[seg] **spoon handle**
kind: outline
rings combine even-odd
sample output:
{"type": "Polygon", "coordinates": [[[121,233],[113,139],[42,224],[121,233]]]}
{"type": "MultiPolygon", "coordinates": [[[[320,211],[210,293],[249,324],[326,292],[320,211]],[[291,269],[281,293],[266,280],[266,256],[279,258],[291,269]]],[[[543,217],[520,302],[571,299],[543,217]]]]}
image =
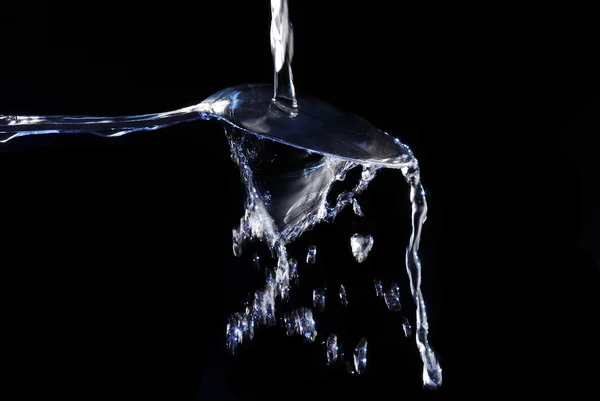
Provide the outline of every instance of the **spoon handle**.
{"type": "Polygon", "coordinates": [[[205,104],[200,104],[168,112],[140,115],[106,117],[84,116],[26,116],[0,115],[0,144],[18,136],[72,133],[88,133],[106,137],[114,137],[137,131],[151,131],[185,122],[197,120],[206,119],[206,114],[201,112],[205,104]]]}

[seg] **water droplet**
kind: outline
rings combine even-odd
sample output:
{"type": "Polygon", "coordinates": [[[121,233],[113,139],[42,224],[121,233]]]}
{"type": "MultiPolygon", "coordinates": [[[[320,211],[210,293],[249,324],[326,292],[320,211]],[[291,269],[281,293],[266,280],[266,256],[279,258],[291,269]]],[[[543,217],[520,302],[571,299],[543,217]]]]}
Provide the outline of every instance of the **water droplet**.
{"type": "Polygon", "coordinates": [[[226,343],[227,349],[230,353],[234,354],[238,346],[242,343],[243,339],[243,335],[242,331],[239,326],[239,322],[236,319],[234,315],[229,317],[228,323],[226,329],[226,343]]]}
{"type": "Polygon", "coordinates": [[[236,229],[232,229],[232,240],[233,244],[232,245],[233,253],[235,257],[240,257],[242,253],[241,243],[240,242],[241,234],[236,229]]]}
{"type": "Polygon", "coordinates": [[[367,363],[367,340],[364,338],[362,338],[355,349],[353,357],[354,363],[354,369],[358,374],[362,374],[365,372],[367,363]]]}
{"type": "Polygon", "coordinates": [[[315,245],[314,245],[309,246],[309,247],[306,259],[306,263],[310,264],[314,264],[316,260],[316,256],[317,250],[315,245]]]}
{"type": "Polygon", "coordinates": [[[235,257],[240,257],[242,254],[242,250],[240,245],[234,242],[233,245],[232,250],[233,248],[233,253],[235,257]]]}
{"type": "Polygon", "coordinates": [[[404,333],[406,337],[410,337],[412,334],[412,329],[411,325],[409,321],[405,316],[402,323],[404,333]]]}
{"type": "Polygon", "coordinates": [[[396,283],[392,283],[391,289],[385,292],[384,296],[386,304],[389,310],[396,312],[398,312],[402,309],[399,294],[399,288],[396,283]]]}
{"type": "Polygon", "coordinates": [[[348,304],[346,290],[344,285],[342,284],[340,284],[339,291],[340,302],[342,306],[346,307],[348,304]]]}
{"type": "Polygon", "coordinates": [[[325,289],[321,288],[316,288],[318,289],[313,290],[313,304],[317,311],[323,311],[325,307],[325,303],[326,299],[325,294],[325,289]]]}
{"type": "Polygon", "coordinates": [[[347,372],[351,375],[355,375],[356,373],[353,367],[353,364],[349,361],[345,361],[346,368],[347,372]]]}
{"type": "Polygon", "coordinates": [[[363,217],[364,215],[360,206],[357,200],[356,199],[352,199],[352,203],[353,209],[354,214],[359,217],[363,217]]]}
{"type": "Polygon", "coordinates": [[[238,346],[242,343],[244,338],[252,339],[254,335],[254,322],[252,319],[252,314],[250,310],[246,309],[245,313],[235,313],[229,316],[228,323],[226,329],[226,341],[227,349],[233,354],[234,354],[238,346]]]}
{"type": "Polygon", "coordinates": [[[353,234],[350,240],[351,249],[354,256],[358,263],[362,263],[367,257],[372,248],[374,243],[374,239],[371,235],[367,235],[353,234]]]}
{"type": "Polygon", "coordinates": [[[290,281],[296,283],[297,285],[298,279],[297,264],[298,264],[297,260],[295,258],[291,258],[288,263],[290,281]]]}
{"type": "Polygon", "coordinates": [[[334,363],[338,360],[339,353],[338,340],[336,335],[334,334],[330,334],[326,342],[326,346],[327,364],[330,365],[334,363]]]}
{"type": "MultiPolygon", "coordinates": [[[[276,131],[261,135],[250,130],[247,123],[244,132],[230,126],[226,128],[232,159],[240,169],[247,194],[245,215],[240,219],[239,231],[234,231],[232,249],[235,256],[241,256],[244,244],[255,239],[265,242],[278,263],[287,258],[286,247],[307,230],[324,221],[331,221],[342,208],[352,203],[355,215],[363,214],[353,196],[364,191],[379,169],[384,167],[399,168],[410,187],[412,233],[404,261],[414,302],[418,305],[415,327],[415,341],[424,366],[423,381],[426,386],[437,387],[442,383],[442,371],[435,354],[428,342],[428,328],[425,302],[420,288],[421,267],[418,252],[423,223],[427,220],[427,204],[417,161],[409,147],[394,138],[395,150],[386,144],[388,136],[384,136],[381,145],[374,134],[373,141],[357,144],[354,133],[365,125],[352,126],[354,118],[335,120],[341,123],[331,127],[331,133],[323,141],[315,140],[323,130],[298,136],[289,143],[294,147],[293,151],[321,154],[320,150],[328,150],[327,155],[309,169],[304,166],[300,175],[297,171],[287,171],[284,175],[277,167],[279,177],[285,176],[285,180],[273,182],[282,196],[278,199],[256,183],[272,181],[259,176],[264,173],[256,169],[256,163],[265,153],[263,149],[274,143],[263,139],[289,138],[299,126],[290,121],[302,121],[311,111],[319,110],[319,103],[306,97],[302,101],[309,112],[299,119],[289,118],[282,122],[280,113],[274,112],[274,118],[265,115],[262,105],[274,103],[259,101],[262,86],[253,85],[238,90],[230,88],[193,107],[163,113],[112,118],[0,116],[0,139],[4,141],[24,135],[69,132],[91,132],[104,136],[118,136],[131,132],[152,130],[190,120],[190,116],[206,119],[217,118],[233,126],[259,114],[265,116],[264,126],[274,127],[279,118],[276,131]],[[346,171],[359,165],[364,162],[361,179],[355,188],[339,198],[335,205],[327,204],[327,197],[335,178],[342,179],[346,171]],[[280,222],[273,210],[284,212],[288,202],[297,200],[280,222]],[[361,150],[367,150],[374,158],[368,158],[361,150]],[[258,96],[245,96],[249,92],[258,96]],[[238,105],[232,104],[237,97],[238,105]]],[[[227,346],[233,352],[246,335],[251,336],[253,324],[275,324],[275,299],[289,290],[288,279],[298,275],[278,264],[274,274],[268,276],[264,288],[256,292],[252,305],[246,305],[243,313],[231,315],[227,327],[227,346]]],[[[297,106],[292,78],[291,63],[293,55],[293,30],[288,17],[287,0],[273,0],[271,41],[276,74],[274,88],[275,103],[287,107],[289,99],[293,109],[297,106]]],[[[306,339],[312,339],[314,332],[309,329],[312,315],[296,313],[297,329],[306,339]]],[[[391,290],[386,293],[386,303],[396,297],[399,305],[399,292],[391,290]]],[[[317,111],[313,120],[328,116],[317,111]]],[[[293,110],[290,117],[299,115],[293,110]]],[[[354,366],[356,370],[360,373],[360,366],[354,366]]],[[[369,135],[367,124],[365,134],[369,135]]]]}
{"type": "Polygon", "coordinates": [[[262,325],[271,326],[276,323],[275,312],[275,300],[276,290],[273,282],[269,281],[263,290],[256,291],[252,308],[253,314],[253,318],[262,325]]]}
{"type": "Polygon", "coordinates": [[[374,280],[374,285],[377,297],[383,297],[383,287],[381,281],[377,279],[374,280]]]}
{"type": "Polygon", "coordinates": [[[312,310],[308,308],[302,307],[292,311],[284,316],[284,323],[286,330],[286,334],[289,336],[296,334],[302,336],[304,341],[311,343],[316,339],[318,333],[315,327],[315,322],[313,316],[312,310]]]}

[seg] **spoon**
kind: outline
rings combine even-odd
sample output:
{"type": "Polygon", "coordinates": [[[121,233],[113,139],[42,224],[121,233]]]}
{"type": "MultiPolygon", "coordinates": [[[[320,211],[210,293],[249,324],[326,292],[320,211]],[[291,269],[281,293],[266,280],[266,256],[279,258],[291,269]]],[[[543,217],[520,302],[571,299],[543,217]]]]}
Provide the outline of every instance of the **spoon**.
{"type": "Polygon", "coordinates": [[[297,95],[298,107],[293,114],[278,102],[273,100],[273,86],[264,84],[246,84],[221,90],[198,104],[172,111],[152,114],[110,117],[76,116],[20,116],[0,115],[0,142],[27,135],[86,133],[107,137],[116,137],[139,131],[151,131],[189,121],[215,119],[260,137],[319,154],[328,155],[355,162],[393,168],[403,168],[416,163],[411,150],[397,139],[378,129],[365,120],[351,113],[344,112],[325,102],[314,98],[297,95]]]}

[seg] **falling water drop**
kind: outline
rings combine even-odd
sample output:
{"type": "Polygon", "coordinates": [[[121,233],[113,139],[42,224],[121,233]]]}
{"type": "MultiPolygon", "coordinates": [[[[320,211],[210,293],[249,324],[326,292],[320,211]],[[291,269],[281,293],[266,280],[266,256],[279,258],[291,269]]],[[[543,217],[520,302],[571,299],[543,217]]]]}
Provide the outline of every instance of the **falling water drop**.
{"type": "Polygon", "coordinates": [[[345,307],[349,304],[348,303],[345,285],[341,284],[340,284],[339,288],[339,292],[340,302],[343,307],[345,307]]]}
{"type": "Polygon", "coordinates": [[[381,280],[375,279],[374,281],[374,285],[377,298],[378,297],[383,297],[383,287],[381,281],[381,280]]]}
{"type": "Polygon", "coordinates": [[[310,245],[308,251],[306,258],[306,263],[310,264],[314,264],[316,260],[316,256],[317,250],[315,245],[310,245]]]}
{"type": "Polygon", "coordinates": [[[350,243],[352,252],[354,256],[358,263],[364,262],[368,256],[372,248],[374,243],[374,238],[370,235],[362,235],[357,233],[351,236],[350,243]]]}
{"type": "Polygon", "coordinates": [[[345,361],[346,368],[347,372],[351,375],[355,375],[356,373],[356,372],[353,366],[353,363],[347,360],[348,361],[345,361]]]}
{"type": "Polygon", "coordinates": [[[296,284],[298,283],[298,277],[297,266],[298,262],[295,258],[291,258],[288,263],[290,281],[296,284]]]}
{"type": "Polygon", "coordinates": [[[402,324],[404,332],[406,337],[410,337],[412,334],[412,328],[408,318],[404,317],[403,320],[402,324]]]}
{"type": "Polygon", "coordinates": [[[326,348],[327,364],[330,365],[334,363],[338,360],[339,351],[338,342],[337,336],[334,334],[330,334],[326,342],[326,348]]]}
{"type": "Polygon", "coordinates": [[[316,288],[318,289],[313,290],[313,304],[316,310],[320,312],[324,311],[326,299],[325,290],[326,289],[320,288],[316,288]]]}
{"type": "Polygon", "coordinates": [[[308,308],[302,307],[292,311],[284,316],[284,321],[286,332],[288,336],[295,334],[302,336],[304,341],[310,343],[314,342],[318,333],[317,332],[312,310],[308,308]]]}
{"type": "Polygon", "coordinates": [[[242,249],[240,245],[236,242],[233,242],[232,249],[233,249],[233,253],[235,257],[240,257],[242,254],[242,249]]]}
{"type": "Polygon", "coordinates": [[[366,369],[367,361],[367,340],[363,337],[359,342],[356,348],[355,348],[353,357],[354,363],[354,369],[359,375],[364,373],[366,369]]]}
{"type": "Polygon", "coordinates": [[[291,63],[293,58],[294,44],[293,26],[289,21],[287,1],[279,0],[271,0],[271,9],[272,17],[270,34],[271,48],[275,68],[274,85],[274,97],[275,103],[283,109],[289,112],[291,117],[296,117],[296,109],[298,106],[295,93],[291,63]]]}
{"type": "Polygon", "coordinates": [[[399,288],[396,283],[392,283],[390,290],[386,291],[384,295],[385,302],[389,310],[396,312],[398,312],[402,309],[400,299],[399,288]]]}
{"type": "Polygon", "coordinates": [[[364,215],[361,207],[357,200],[353,198],[352,202],[353,210],[354,214],[359,217],[363,217],[364,215]]]}

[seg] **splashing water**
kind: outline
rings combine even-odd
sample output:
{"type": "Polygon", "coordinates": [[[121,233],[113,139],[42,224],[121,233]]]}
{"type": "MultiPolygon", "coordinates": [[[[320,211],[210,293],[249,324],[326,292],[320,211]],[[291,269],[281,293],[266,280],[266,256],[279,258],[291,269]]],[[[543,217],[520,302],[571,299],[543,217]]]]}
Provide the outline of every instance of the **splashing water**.
{"type": "Polygon", "coordinates": [[[312,343],[315,339],[317,335],[317,331],[315,327],[315,323],[312,310],[308,308],[302,307],[293,311],[285,316],[285,325],[288,337],[294,334],[301,335],[306,342],[312,343]]]}
{"type": "MultiPolygon", "coordinates": [[[[27,135],[88,133],[112,138],[133,132],[150,131],[188,121],[216,119],[224,123],[232,159],[239,168],[246,194],[244,215],[232,233],[234,255],[241,256],[246,243],[257,240],[267,244],[277,264],[267,275],[265,286],[254,294],[252,302],[245,303],[243,311],[231,315],[227,325],[227,346],[232,353],[246,339],[252,340],[259,325],[272,326],[277,323],[276,311],[278,303],[288,300],[290,287],[298,282],[298,261],[288,255],[287,246],[305,232],[321,222],[331,222],[343,208],[350,205],[356,216],[364,216],[355,196],[365,191],[380,168],[400,169],[410,188],[412,234],[404,257],[412,295],[416,305],[415,339],[423,364],[423,384],[434,389],[442,384],[442,371],[434,351],[429,345],[426,307],[421,288],[421,266],[418,253],[422,229],[427,213],[427,205],[417,160],[407,146],[356,116],[346,113],[315,99],[297,96],[293,81],[291,62],[293,55],[293,29],[289,21],[287,0],[271,0],[272,15],[270,37],[274,68],[274,85],[245,85],[221,91],[196,105],[174,111],[136,116],[106,117],[32,116],[0,116],[0,142],[27,135]],[[263,169],[267,143],[288,145],[290,163],[276,174],[263,169]],[[354,188],[339,195],[332,205],[326,200],[336,180],[344,180],[347,172],[354,168],[363,168],[360,180],[354,188]]],[[[302,307],[284,315],[284,324],[288,335],[300,335],[306,342],[313,342],[317,335],[317,328],[311,308],[302,307]]],[[[353,362],[347,361],[349,372],[361,374],[366,367],[367,341],[363,338],[354,350],[353,362]]],[[[336,335],[329,335],[327,342],[327,360],[331,363],[344,356],[336,335]]],[[[389,304],[401,306],[396,288],[384,293],[380,281],[374,281],[376,293],[389,304]]],[[[352,249],[358,262],[364,260],[373,244],[372,241],[352,249]]],[[[341,284],[339,294],[342,305],[348,304],[345,287],[341,284]]],[[[310,248],[306,262],[314,262],[317,248],[310,248]]],[[[411,329],[406,318],[402,325],[406,334],[411,329]]],[[[263,262],[256,258],[253,262],[261,269],[263,262]]]]}
{"type": "MultiPolygon", "coordinates": [[[[364,373],[366,369],[367,363],[367,348],[368,344],[367,340],[363,336],[360,340],[356,347],[355,347],[350,360],[346,360],[345,363],[346,369],[349,374],[353,375],[357,374],[360,375],[364,373]]],[[[341,359],[345,358],[345,355],[340,345],[340,357],[341,359]]]]}
{"type": "Polygon", "coordinates": [[[342,284],[340,284],[339,288],[339,292],[340,304],[344,307],[346,307],[348,305],[347,294],[345,286],[342,284]]]}
{"type": "Polygon", "coordinates": [[[376,296],[381,298],[384,296],[382,282],[381,284],[381,280],[375,279],[374,280],[374,284],[376,295],[376,296]]]}

